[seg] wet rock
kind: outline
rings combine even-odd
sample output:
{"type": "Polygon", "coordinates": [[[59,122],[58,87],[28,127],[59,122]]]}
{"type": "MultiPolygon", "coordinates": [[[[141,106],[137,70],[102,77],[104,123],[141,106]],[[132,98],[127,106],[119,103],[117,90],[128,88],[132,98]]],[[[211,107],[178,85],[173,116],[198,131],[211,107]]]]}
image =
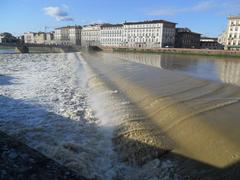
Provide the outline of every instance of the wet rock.
{"type": "Polygon", "coordinates": [[[15,151],[13,151],[9,153],[8,157],[11,159],[15,159],[19,156],[18,155],[15,151]]]}
{"type": "Polygon", "coordinates": [[[143,166],[144,169],[149,169],[158,168],[160,165],[160,160],[159,159],[155,159],[149,162],[144,165],[143,166]]]}

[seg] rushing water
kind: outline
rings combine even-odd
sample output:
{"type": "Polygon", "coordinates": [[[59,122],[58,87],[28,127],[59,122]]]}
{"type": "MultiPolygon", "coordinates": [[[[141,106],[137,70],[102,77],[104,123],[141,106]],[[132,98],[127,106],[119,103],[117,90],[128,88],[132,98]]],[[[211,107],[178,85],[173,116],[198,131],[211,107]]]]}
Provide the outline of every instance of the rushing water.
{"type": "MultiPolygon", "coordinates": [[[[82,54],[90,68],[97,74],[96,77],[104,82],[107,87],[117,93],[118,98],[115,97],[112,102],[106,98],[104,102],[107,102],[108,106],[102,106],[106,114],[110,113],[113,114],[111,120],[118,122],[118,127],[115,131],[114,142],[123,159],[131,163],[144,164],[148,161],[163,156],[178,162],[178,173],[182,173],[186,172],[196,178],[200,176],[212,177],[218,180],[220,175],[224,176],[239,177],[240,145],[239,139],[240,135],[240,120],[239,122],[240,94],[239,81],[239,64],[238,59],[221,59],[192,56],[145,54],[117,53],[96,53],[94,54],[82,54]]],[[[92,89],[101,89],[98,80],[94,79],[90,84],[92,89]]]]}
{"type": "Polygon", "coordinates": [[[194,179],[239,179],[240,173],[240,130],[239,111],[240,107],[239,66],[238,59],[221,59],[192,56],[148,54],[122,53],[83,53],[29,54],[5,54],[0,56],[0,129],[19,138],[30,146],[81,174],[89,178],[104,179],[194,179]]]}

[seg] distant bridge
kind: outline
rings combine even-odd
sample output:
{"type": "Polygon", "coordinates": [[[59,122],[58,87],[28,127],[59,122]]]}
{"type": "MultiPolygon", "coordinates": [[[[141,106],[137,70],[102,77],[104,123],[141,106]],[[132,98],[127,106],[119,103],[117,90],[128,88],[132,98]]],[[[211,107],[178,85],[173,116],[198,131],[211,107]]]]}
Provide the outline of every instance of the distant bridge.
{"type": "Polygon", "coordinates": [[[0,48],[8,48],[15,49],[16,52],[21,53],[30,53],[28,52],[37,53],[42,53],[47,52],[45,53],[63,52],[77,52],[79,51],[81,47],[80,46],[70,45],[62,45],[50,44],[52,45],[44,44],[24,44],[10,43],[4,44],[6,43],[0,43],[0,48]]]}

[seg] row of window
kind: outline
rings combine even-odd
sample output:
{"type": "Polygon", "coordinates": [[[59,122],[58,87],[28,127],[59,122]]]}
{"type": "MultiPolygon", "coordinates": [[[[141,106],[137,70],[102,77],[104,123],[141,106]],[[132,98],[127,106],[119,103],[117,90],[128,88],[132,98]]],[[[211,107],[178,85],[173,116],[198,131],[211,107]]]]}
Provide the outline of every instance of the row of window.
{"type": "Polygon", "coordinates": [[[132,34],[129,34],[128,37],[153,37],[161,35],[158,33],[154,34],[156,33],[142,33],[134,34],[136,33],[132,34]]]}
{"type": "Polygon", "coordinates": [[[123,32],[121,31],[101,31],[101,34],[123,34],[123,32]]]}
{"type": "Polygon", "coordinates": [[[240,34],[229,34],[229,38],[238,38],[239,37],[240,39],[240,34]]]}
{"type": "Polygon", "coordinates": [[[236,31],[240,30],[240,28],[238,27],[233,27],[235,28],[231,27],[230,30],[231,31],[236,31]]]}
{"type": "Polygon", "coordinates": [[[240,45],[240,41],[236,42],[228,42],[228,45],[240,45]]]}
{"type": "Polygon", "coordinates": [[[123,42],[122,39],[101,39],[101,42],[123,42]]]}
{"type": "Polygon", "coordinates": [[[147,28],[152,27],[150,28],[157,27],[162,27],[162,24],[139,24],[137,25],[125,25],[125,28],[147,28]]]}

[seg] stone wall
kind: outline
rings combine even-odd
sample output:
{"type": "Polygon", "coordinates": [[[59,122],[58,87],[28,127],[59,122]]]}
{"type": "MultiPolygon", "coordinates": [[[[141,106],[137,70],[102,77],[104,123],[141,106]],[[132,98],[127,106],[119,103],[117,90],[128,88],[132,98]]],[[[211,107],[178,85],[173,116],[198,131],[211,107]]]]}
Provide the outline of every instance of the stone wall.
{"type": "Polygon", "coordinates": [[[131,52],[135,52],[154,53],[168,53],[181,54],[198,55],[217,56],[227,56],[236,57],[240,57],[240,51],[222,50],[217,50],[199,49],[192,49],[174,48],[156,48],[152,49],[144,48],[109,48],[104,48],[100,47],[105,51],[116,51],[131,52]]]}

